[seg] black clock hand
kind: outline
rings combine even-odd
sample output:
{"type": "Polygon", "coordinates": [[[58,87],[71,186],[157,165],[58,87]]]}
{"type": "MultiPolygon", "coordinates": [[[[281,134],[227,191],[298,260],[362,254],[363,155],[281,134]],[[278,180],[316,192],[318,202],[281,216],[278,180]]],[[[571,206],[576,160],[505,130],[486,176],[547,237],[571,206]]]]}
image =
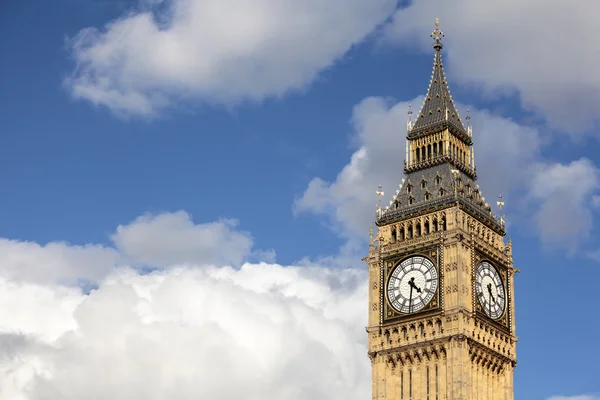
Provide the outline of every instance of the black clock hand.
{"type": "Polygon", "coordinates": [[[490,295],[489,309],[489,313],[491,316],[491,309],[492,301],[495,302],[494,295],[493,297],[492,291],[492,287],[491,283],[488,283],[487,287],[489,295],[490,295]]]}
{"type": "Polygon", "coordinates": [[[422,291],[419,287],[418,288],[414,282],[415,278],[413,277],[409,280],[409,284],[411,287],[412,290],[413,288],[419,293],[423,292],[422,291]]]}
{"type": "Polygon", "coordinates": [[[409,313],[412,312],[412,296],[413,286],[409,284],[410,288],[409,305],[409,313]]]}
{"type": "Polygon", "coordinates": [[[495,299],[492,293],[492,284],[490,283],[489,282],[487,286],[488,292],[489,294],[491,299],[495,302],[495,299]]]}

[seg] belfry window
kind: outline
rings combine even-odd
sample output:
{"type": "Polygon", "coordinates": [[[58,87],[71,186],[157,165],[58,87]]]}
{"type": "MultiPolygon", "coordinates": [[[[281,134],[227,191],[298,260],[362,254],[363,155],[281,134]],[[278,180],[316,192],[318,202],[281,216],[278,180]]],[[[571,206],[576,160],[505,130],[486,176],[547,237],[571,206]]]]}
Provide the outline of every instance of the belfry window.
{"type": "Polygon", "coordinates": [[[426,235],[430,233],[430,226],[429,221],[425,221],[424,226],[424,234],[426,235]]]}
{"type": "Polygon", "coordinates": [[[399,231],[399,235],[400,241],[406,240],[405,239],[405,231],[404,227],[401,227],[399,231]]]}
{"type": "Polygon", "coordinates": [[[397,234],[396,227],[393,227],[392,230],[392,243],[396,242],[397,238],[397,234]]]}
{"type": "Polygon", "coordinates": [[[421,236],[421,224],[418,222],[417,221],[416,228],[416,236],[421,236]]]}

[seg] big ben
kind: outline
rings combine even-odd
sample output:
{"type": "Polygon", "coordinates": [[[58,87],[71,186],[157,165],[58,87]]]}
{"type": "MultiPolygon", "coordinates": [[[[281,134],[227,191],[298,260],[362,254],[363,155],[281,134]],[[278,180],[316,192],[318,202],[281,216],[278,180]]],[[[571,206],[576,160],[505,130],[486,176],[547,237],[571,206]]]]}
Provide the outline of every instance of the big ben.
{"type": "Polygon", "coordinates": [[[517,271],[513,264],[511,242],[505,242],[506,232],[504,218],[495,216],[476,182],[477,178],[471,128],[468,120],[463,122],[449,90],[442,63],[443,35],[437,22],[432,34],[434,54],[432,77],[421,110],[407,124],[404,178],[388,207],[378,208],[376,224],[379,229],[370,244],[369,255],[365,257],[369,270],[369,291],[368,346],[372,369],[372,399],[419,400],[510,400],[514,398],[513,379],[516,362],[516,345],[513,278],[517,271]]]}

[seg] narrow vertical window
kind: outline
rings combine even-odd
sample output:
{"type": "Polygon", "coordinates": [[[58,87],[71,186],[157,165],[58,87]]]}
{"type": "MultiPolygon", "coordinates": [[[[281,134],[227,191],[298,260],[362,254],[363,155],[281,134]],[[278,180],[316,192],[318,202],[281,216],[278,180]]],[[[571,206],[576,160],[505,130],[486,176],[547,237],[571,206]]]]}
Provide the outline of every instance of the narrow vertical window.
{"type": "Polygon", "coordinates": [[[404,400],[404,385],[403,376],[403,372],[401,372],[400,375],[400,399],[403,400],[404,400]]]}
{"type": "Polygon", "coordinates": [[[430,400],[430,381],[429,366],[427,366],[426,369],[426,388],[427,386],[426,396],[427,400],[430,400]]]}
{"type": "Polygon", "coordinates": [[[412,400],[412,370],[409,370],[409,400],[412,400]]]}
{"type": "Polygon", "coordinates": [[[438,400],[439,400],[439,388],[438,371],[438,367],[436,364],[435,370],[436,378],[435,376],[436,382],[436,394],[435,399],[438,400]]]}

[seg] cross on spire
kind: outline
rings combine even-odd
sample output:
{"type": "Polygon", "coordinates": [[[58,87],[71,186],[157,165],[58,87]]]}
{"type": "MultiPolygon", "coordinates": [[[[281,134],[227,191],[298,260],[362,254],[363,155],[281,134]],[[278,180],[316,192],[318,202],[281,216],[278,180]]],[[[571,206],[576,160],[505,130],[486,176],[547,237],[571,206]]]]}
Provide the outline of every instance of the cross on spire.
{"type": "Polygon", "coordinates": [[[438,51],[442,49],[443,46],[441,42],[441,38],[445,36],[443,32],[439,29],[439,18],[436,18],[435,23],[435,29],[430,36],[435,40],[434,46],[433,44],[434,49],[438,51]]]}
{"type": "Polygon", "coordinates": [[[376,194],[378,197],[378,201],[380,204],[381,200],[381,199],[384,194],[383,190],[382,185],[379,185],[378,188],[377,192],[376,190],[376,194]]]}
{"type": "Polygon", "coordinates": [[[503,207],[505,203],[504,204],[503,198],[501,193],[499,196],[499,201],[497,203],[498,207],[499,205],[500,213],[502,213],[503,207]]]}

